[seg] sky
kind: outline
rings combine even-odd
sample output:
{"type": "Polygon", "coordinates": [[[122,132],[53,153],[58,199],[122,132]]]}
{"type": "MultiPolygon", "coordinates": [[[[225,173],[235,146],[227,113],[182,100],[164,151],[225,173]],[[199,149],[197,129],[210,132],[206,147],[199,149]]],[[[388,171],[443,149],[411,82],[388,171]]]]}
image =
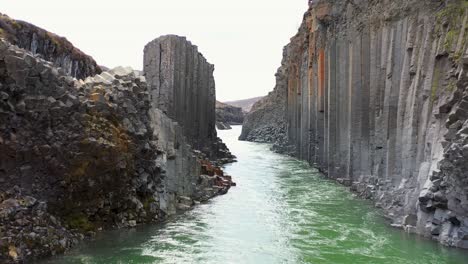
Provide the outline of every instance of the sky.
{"type": "Polygon", "coordinates": [[[276,70],[280,65],[283,48],[297,31],[307,8],[307,0],[131,0],[127,1],[83,0],[77,1],[55,0],[0,0],[0,12],[8,15],[13,18],[29,22],[66,38],[81,50],[94,58],[98,64],[111,68],[118,66],[130,66],[136,69],[142,69],[144,45],[161,35],[172,34],[186,36],[215,67],[215,74],[217,99],[221,101],[230,101],[265,95],[274,88],[276,70]]]}

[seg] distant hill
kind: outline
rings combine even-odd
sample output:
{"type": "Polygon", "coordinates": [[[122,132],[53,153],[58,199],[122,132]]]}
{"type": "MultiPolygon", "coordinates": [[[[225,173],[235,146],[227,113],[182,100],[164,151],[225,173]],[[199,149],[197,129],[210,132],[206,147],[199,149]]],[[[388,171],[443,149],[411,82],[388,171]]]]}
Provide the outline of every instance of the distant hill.
{"type": "Polygon", "coordinates": [[[264,97],[265,96],[259,96],[261,97],[257,97],[246,99],[241,100],[224,102],[226,104],[233,105],[231,106],[241,107],[244,112],[249,112],[254,104],[258,101],[264,97]]]}

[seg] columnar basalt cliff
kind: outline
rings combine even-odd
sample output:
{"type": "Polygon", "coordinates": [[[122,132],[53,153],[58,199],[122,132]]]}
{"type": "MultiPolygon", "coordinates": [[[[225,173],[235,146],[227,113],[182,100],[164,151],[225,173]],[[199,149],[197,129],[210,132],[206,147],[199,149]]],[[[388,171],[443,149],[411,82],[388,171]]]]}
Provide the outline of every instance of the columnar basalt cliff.
{"type": "Polygon", "coordinates": [[[247,116],[242,138],[251,140],[264,139],[281,145],[290,144],[296,156],[321,169],[327,176],[347,185],[365,197],[373,199],[393,221],[394,225],[432,238],[450,246],[468,248],[468,154],[467,150],[468,136],[468,50],[468,2],[455,0],[344,1],[323,0],[311,2],[298,33],[285,48],[283,63],[277,75],[277,87],[267,98],[257,104],[252,113],[247,116]],[[263,133],[270,123],[280,127],[283,122],[287,125],[284,131],[274,131],[266,138],[263,133]],[[280,142],[275,138],[285,138],[288,142],[280,142]]]}
{"type": "Polygon", "coordinates": [[[71,44],[68,40],[53,33],[47,31],[29,23],[22,21],[13,19],[0,13],[0,37],[4,38],[11,43],[29,51],[35,54],[40,54],[46,60],[53,62],[55,66],[60,67],[69,75],[78,79],[83,79],[89,76],[101,73],[101,69],[94,60],[93,58],[85,54],[71,44]]]}
{"type": "Polygon", "coordinates": [[[198,48],[183,37],[168,35],[156,39],[146,45],[144,51],[144,72],[150,86],[154,106],[161,110],[171,118],[178,122],[193,147],[203,152],[211,159],[225,158],[221,162],[230,162],[234,158],[217,136],[215,126],[216,122],[215,107],[216,97],[214,76],[213,78],[214,65],[208,63],[202,54],[198,52],[198,48]]]}
{"type": "MultiPolygon", "coordinates": [[[[182,124],[170,118],[158,107],[161,100],[153,96],[154,91],[141,73],[130,68],[119,67],[83,80],[74,79],[66,69],[56,67],[54,63],[44,60],[39,56],[11,44],[0,38],[0,263],[27,262],[32,259],[62,253],[86,236],[91,236],[98,230],[115,227],[132,227],[138,224],[165,219],[169,215],[188,209],[195,204],[227,192],[233,183],[230,178],[208,160],[206,155],[196,150],[194,143],[204,144],[212,150],[210,158],[217,158],[215,149],[221,145],[222,162],[229,152],[212,131],[201,130],[206,136],[195,141],[182,124]]],[[[162,80],[168,76],[164,71],[180,72],[180,64],[173,68],[164,70],[162,80]]],[[[214,104],[211,110],[206,105],[204,111],[214,113],[214,104]]],[[[174,99],[178,100],[184,94],[178,94],[174,99]]],[[[198,122],[207,122],[212,126],[207,118],[198,122]]]]}

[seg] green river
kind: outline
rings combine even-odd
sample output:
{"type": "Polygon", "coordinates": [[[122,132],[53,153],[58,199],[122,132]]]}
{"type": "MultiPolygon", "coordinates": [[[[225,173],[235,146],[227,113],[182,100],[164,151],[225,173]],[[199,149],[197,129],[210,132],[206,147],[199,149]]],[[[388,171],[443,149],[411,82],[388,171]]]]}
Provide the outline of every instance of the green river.
{"type": "Polygon", "coordinates": [[[241,129],[238,125],[233,130],[219,131],[219,135],[238,158],[238,162],[224,167],[227,174],[232,175],[237,185],[227,195],[218,197],[168,221],[164,224],[144,226],[135,229],[104,232],[98,235],[95,241],[85,243],[64,256],[48,260],[42,263],[110,263],[213,263],[230,264],[257,263],[261,264],[288,263],[400,263],[404,264],[413,263],[468,263],[468,251],[447,248],[430,241],[390,227],[371,203],[357,198],[344,187],[324,178],[320,173],[303,162],[269,151],[270,145],[237,141],[241,129]]]}

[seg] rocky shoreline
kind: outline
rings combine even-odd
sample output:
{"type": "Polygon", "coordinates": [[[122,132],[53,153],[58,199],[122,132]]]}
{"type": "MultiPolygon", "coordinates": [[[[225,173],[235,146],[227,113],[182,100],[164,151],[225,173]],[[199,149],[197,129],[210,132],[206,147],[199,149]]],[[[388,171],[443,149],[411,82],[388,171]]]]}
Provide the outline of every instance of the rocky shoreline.
{"type": "MultiPolygon", "coordinates": [[[[22,195],[20,187],[16,186],[5,193],[0,193],[0,262],[5,263],[26,263],[31,260],[35,260],[54,256],[64,253],[86,239],[93,239],[96,233],[106,229],[121,228],[132,228],[142,224],[163,222],[165,218],[149,220],[131,220],[125,221],[116,226],[92,228],[92,224],[80,219],[72,220],[66,219],[62,221],[61,217],[50,214],[47,207],[47,201],[40,201],[31,196],[22,195]]],[[[226,194],[232,186],[236,186],[231,176],[225,175],[221,169],[212,165],[209,161],[202,161],[202,173],[199,177],[198,196],[197,200],[184,196],[179,197],[176,205],[177,213],[182,213],[201,203],[205,202],[217,196],[226,194]]]]}

